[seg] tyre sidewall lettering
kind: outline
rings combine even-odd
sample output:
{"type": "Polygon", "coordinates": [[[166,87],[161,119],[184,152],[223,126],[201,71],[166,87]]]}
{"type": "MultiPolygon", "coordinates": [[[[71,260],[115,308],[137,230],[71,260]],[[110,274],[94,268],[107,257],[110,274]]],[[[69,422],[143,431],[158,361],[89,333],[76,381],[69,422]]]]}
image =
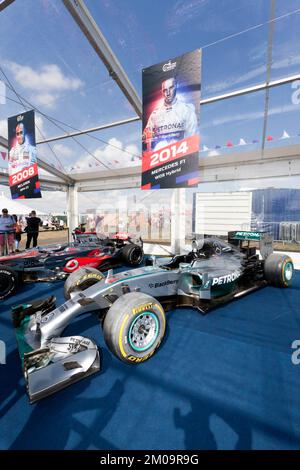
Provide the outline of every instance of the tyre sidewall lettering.
{"type": "Polygon", "coordinates": [[[123,357],[130,362],[135,363],[144,362],[152,356],[156,350],[160,345],[161,341],[158,341],[155,345],[154,349],[146,355],[141,357],[135,356],[132,348],[128,342],[128,334],[130,330],[132,324],[138,316],[145,312],[150,310],[152,314],[156,316],[159,326],[159,331],[165,327],[165,320],[163,312],[161,312],[161,308],[156,304],[150,302],[139,307],[132,309],[131,315],[128,314],[123,320],[120,328],[118,342],[120,351],[123,357]],[[155,311],[155,306],[162,314],[162,320],[155,311]],[[127,320],[130,318],[130,321],[127,320]],[[130,351],[127,350],[130,348],[130,351]]]}
{"type": "Polygon", "coordinates": [[[77,286],[78,286],[83,282],[89,279],[100,281],[104,278],[103,277],[100,273],[98,277],[96,274],[92,273],[91,274],[87,274],[83,276],[79,279],[77,280],[76,285],[77,286]]]}
{"type": "Polygon", "coordinates": [[[13,293],[16,287],[17,282],[17,278],[16,274],[13,273],[4,269],[1,269],[0,271],[0,275],[2,274],[7,276],[9,282],[10,281],[11,283],[11,287],[6,292],[5,290],[3,296],[0,291],[0,299],[6,298],[7,297],[12,293],[13,293]]]}

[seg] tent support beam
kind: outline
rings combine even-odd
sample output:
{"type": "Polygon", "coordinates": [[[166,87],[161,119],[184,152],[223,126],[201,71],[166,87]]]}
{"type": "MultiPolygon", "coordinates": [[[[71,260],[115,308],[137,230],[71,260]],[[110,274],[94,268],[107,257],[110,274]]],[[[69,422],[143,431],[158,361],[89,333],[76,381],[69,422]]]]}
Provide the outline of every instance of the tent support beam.
{"type": "Polygon", "coordinates": [[[72,233],[74,229],[78,226],[79,222],[78,203],[78,194],[76,185],[69,185],[67,191],[67,222],[69,229],[69,241],[71,242],[73,241],[72,237],[72,233]]]}
{"type": "Polygon", "coordinates": [[[184,248],[185,244],[185,188],[177,188],[173,190],[173,194],[171,200],[171,252],[174,254],[180,254],[184,248]]]}
{"type": "Polygon", "coordinates": [[[133,117],[131,118],[130,118],[114,122],[80,131],[73,132],[66,134],[46,139],[38,141],[37,144],[42,144],[74,137],[84,135],[103,130],[121,125],[122,125],[138,121],[141,119],[138,117],[133,117]]]}
{"type": "MultiPolygon", "coordinates": [[[[46,162],[39,158],[38,157],[37,162],[39,167],[44,169],[44,170],[57,177],[58,177],[66,183],[69,184],[73,184],[74,180],[69,176],[59,170],[46,162]]],[[[0,146],[4,147],[4,148],[8,149],[8,140],[2,136],[0,136],[0,146]]]]}
{"type": "Polygon", "coordinates": [[[142,118],[142,103],[138,94],[125,72],[106,39],[90,13],[83,0],[62,0],[65,6],[91,45],[106,67],[110,75],[115,81],[139,117],[142,118]]]}
{"type": "Polygon", "coordinates": [[[15,1],[13,0],[3,0],[0,4],[0,12],[4,10],[6,8],[12,3],[15,1]]]}

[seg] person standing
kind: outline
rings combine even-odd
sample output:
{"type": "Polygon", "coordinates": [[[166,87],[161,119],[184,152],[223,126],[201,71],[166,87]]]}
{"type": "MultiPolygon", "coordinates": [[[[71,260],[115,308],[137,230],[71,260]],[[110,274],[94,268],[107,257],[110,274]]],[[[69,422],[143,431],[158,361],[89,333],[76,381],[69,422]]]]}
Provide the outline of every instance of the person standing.
{"type": "Polygon", "coordinates": [[[33,247],[37,247],[37,242],[39,231],[39,227],[41,222],[40,218],[36,216],[36,211],[33,210],[30,214],[30,215],[27,219],[27,225],[26,229],[27,235],[26,248],[27,250],[30,246],[31,241],[33,241],[33,247]]]}
{"type": "Polygon", "coordinates": [[[7,253],[12,253],[14,250],[13,246],[14,244],[14,232],[15,222],[12,216],[8,214],[8,211],[5,207],[2,211],[2,216],[0,216],[0,251],[1,257],[7,253]]]}
{"type": "Polygon", "coordinates": [[[22,225],[22,221],[21,217],[18,218],[14,213],[13,216],[15,220],[15,251],[18,252],[19,252],[19,248],[21,240],[22,230],[23,226],[22,225]]]}

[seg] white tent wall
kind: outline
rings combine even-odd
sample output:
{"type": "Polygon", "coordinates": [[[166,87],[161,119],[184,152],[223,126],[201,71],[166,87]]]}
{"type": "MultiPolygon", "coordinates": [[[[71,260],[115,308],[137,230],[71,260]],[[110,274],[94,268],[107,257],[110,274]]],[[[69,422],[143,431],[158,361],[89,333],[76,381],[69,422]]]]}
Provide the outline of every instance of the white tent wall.
{"type": "MultiPolygon", "coordinates": [[[[4,207],[8,209],[9,214],[24,215],[29,215],[29,213],[33,210],[30,206],[23,204],[23,203],[16,200],[12,200],[7,197],[3,194],[1,195],[0,196],[0,205],[1,211],[4,207]]],[[[45,215],[45,212],[38,210],[40,209],[35,209],[37,213],[37,215],[45,215]]]]}

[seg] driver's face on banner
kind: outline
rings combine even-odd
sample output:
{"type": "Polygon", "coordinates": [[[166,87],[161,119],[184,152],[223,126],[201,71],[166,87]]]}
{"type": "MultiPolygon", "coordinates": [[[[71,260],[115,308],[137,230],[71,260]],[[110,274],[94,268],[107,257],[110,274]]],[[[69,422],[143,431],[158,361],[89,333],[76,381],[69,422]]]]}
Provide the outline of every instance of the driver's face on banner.
{"type": "Polygon", "coordinates": [[[165,80],[162,84],[162,92],[164,97],[164,101],[166,105],[170,105],[174,101],[176,94],[176,83],[174,78],[172,78],[165,80]]]}
{"type": "Polygon", "coordinates": [[[16,128],[16,134],[17,140],[19,145],[23,144],[25,138],[24,133],[24,126],[21,122],[21,124],[18,124],[16,128]]]}

